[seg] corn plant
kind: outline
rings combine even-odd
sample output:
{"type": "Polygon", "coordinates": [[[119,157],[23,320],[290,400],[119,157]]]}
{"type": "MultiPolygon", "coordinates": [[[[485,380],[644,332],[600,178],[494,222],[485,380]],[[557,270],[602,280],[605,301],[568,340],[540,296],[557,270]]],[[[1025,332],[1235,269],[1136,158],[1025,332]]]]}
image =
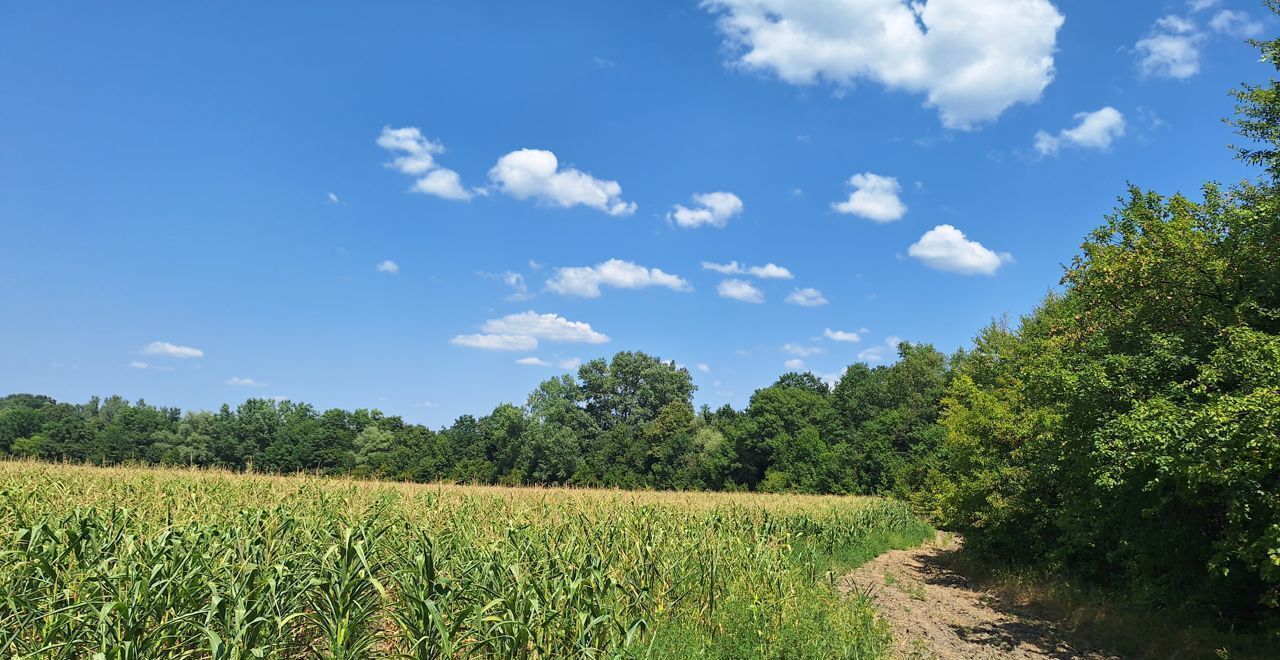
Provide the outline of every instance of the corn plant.
{"type": "Polygon", "coordinates": [[[869,498],[615,492],[376,484],[302,477],[283,478],[185,470],[104,469],[0,462],[0,655],[21,658],[207,658],[219,660],[262,658],[445,658],[880,657],[889,638],[864,599],[841,600],[834,587],[839,556],[873,546],[878,538],[929,534],[901,504],[869,498]]]}

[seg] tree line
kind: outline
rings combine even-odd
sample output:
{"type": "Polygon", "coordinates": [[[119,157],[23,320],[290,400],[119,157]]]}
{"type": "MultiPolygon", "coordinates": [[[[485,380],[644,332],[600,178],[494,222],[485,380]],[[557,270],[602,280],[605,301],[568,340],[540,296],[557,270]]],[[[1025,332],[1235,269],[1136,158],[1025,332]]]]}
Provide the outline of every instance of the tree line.
{"type": "MultiPolygon", "coordinates": [[[[1104,224],[1089,235],[1063,277],[1063,288],[1015,325],[998,321],[980,332],[969,350],[953,359],[940,422],[945,429],[945,468],[924,490],[929,507],[943,524],[965,533],[969,548],[1008,563],[1045,564],[1091,582],[1139,593],[1159,606],[1199,606],[1233,619],[1261,617],[1280,636],[1280,83],[1271,82],[1235,90],[1236,113],[1229,121],[1243,141],[1236,156],[1263,171],[1257,179],[1230,186],[1205,183],[1200,201],[1131,187],[1104,224]]],[[[1254,43],[1262,51],[1262,61],[1280,71],[1280,39],[1254,43]]],[[[1280,2],[1270,0],[1267,7],[1280,14],[1280,2]]]]}
{"type": "Polygon", "coordinates": [[[774,384],[755,392],[745,410],[694,408],[692,379],[687,369],[640,352],[625,352],[584,363],[576,372],[542,382],[521,406],[504,403],[482,417],[465,415],[439,431],[373,410],[318,410],[306,403],[255,398],[211,412],[159,407],[114,396],[81,404],[60,403],[44,396],[12,395],[0,400],[0,450],[9,455],[98,464],[136,463],[248,469],[281,473],[301,471],[424,482],[442,481],[516,485],[564,485],[685,490],[750,490],[832,493],[908,493],[918,488],[917,466],[940,450],[944,433],[938,420],[949,371],[947,358],[931,346],[902,343],[899,361],[890,366],[852,365],[834,389],[811,373],[786,373],[774,384]]]}

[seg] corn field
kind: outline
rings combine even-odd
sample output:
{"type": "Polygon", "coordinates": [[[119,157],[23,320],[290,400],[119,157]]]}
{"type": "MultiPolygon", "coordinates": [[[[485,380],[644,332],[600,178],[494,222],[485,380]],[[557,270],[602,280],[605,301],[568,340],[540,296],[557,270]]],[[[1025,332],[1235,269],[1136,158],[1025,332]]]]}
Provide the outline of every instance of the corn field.
{"type": "Polygon", "coordinates": [[[0,650],[6,657],[59,658],[327,658],[882,657],[889,637],[864,598],[842,599],[830,588],[843,562],[921,540],[929,532],[903,505],[879,499],[745,494],[694,494],[382,484],[303,477],[284,478],[201,471],[91,468],[8,462],[0,465],[0,650]]]}

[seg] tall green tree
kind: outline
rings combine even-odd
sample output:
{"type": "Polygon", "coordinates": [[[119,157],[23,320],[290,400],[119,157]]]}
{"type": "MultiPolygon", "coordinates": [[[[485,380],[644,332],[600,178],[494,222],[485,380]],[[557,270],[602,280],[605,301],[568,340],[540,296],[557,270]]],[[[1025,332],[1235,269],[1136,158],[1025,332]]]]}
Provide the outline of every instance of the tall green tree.
{"type": "MultiPolygon", "coordinates": [[[[948,521],[968,534],[974,548],[1013,558],[1043,557],[1086,578],[1130,587],[1162,603],[1192,603],[1239,618],[1280,608],[1280,258],[1280,200],[1276,150],[1280,98],[1274,78],[1268,85],[1247,86],[1237,92],[1238,113],[1232,123],[1251,144],[1236,149],[1243,161],[1263,167],[1262,177],[1227,188],[1208,183],[1197,199],[1130,188],[1117,210],[1088,238],[1063,278],[1065,294],[1049,299],[1013,333],[990,328],[961,362],[947,398],[945,418],[951,485],[943,489],[942,510],[948,521]]],[[[1276,68],[1280,41],[1257,42],[1265,62],[1276,68]]]]}

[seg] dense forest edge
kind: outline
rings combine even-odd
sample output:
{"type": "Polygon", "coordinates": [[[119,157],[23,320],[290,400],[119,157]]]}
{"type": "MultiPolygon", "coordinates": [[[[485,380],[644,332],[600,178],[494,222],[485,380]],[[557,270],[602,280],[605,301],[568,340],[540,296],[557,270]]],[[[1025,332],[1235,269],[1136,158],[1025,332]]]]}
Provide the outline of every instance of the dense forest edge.
{"type": "MultiPolygon", "coordinates": [[[[929,345],[903,343],[892,366],[850,365],[834,387],[809,373],[788,373],[753,394],[747,408],[694,409],[692,378],[684,368],[640,352],[621,352],[539,385],[523,405],[503,404],[482,417],[464,416],[438,431],[372,410],[318,410],[304,403],[253,399],[211,412],[188,412],[110,397],[76,405],[26,393],[0,398],[0,454],[106,465],[133,463],[203,466],[282,473],[311,472],[424,482],[601,486],[630,488],[892,495],[906,500],[939,525],[965,535],[968,551],[1013,566],[1035,566],[1129,594],[1154,608],[1192,608],[1228,625],[1280,634],[1280,82],[1234,90],[1238,158],[1260,170],[1256,179],[1228,185],[1205,183],[1199,200],[1130,187],[1105,223],[1088,236],[1055,292],[1020,320],[999,319],[978,332],[971,346],[948,356],[929,345]]],[[[1264,62],[1280,71],[1279,40],[1255,41],[1264,62]]]]}

